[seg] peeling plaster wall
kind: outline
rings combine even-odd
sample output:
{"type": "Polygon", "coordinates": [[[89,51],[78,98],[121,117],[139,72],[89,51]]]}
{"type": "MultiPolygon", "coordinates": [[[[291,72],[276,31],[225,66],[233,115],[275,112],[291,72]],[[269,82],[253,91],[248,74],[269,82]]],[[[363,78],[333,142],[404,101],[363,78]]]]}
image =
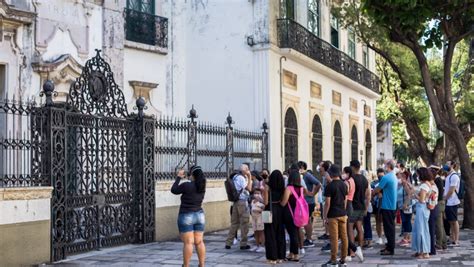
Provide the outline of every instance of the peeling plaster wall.
{"type": "Polygon", "coordinates": [[[180,71],[179,75],[184,75],[186,92],[186,109],[190,108],[193,103],[201,119],[219,122],[224,122],[228,112],[230,112],[239,128],[255,128],[260,126],[267,114],[268,98],[265,98],[263,92],[267,91],[268,64],[267,55],[268,51],[260,51],[247,45],[247,36],[253,36],[255,43],[264,43],[257,46],[268,45],[268,5],[267,1],[211,0],[181,2],[186,9],[186,26],[184,30],[187,35],[180,40],[187,40],[185,47],[185,60],[184,73],[180,71]]]}

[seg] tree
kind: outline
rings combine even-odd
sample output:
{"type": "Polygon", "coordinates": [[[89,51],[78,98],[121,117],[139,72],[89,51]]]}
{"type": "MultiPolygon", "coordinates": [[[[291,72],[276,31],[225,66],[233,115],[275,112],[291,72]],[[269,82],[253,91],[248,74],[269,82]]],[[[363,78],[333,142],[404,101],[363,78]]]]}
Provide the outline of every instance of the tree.
{"type": "MultiPolygon", "coordinates": [[[[376,59],[376,67],[381,79],[381,98],[377,106],[377,119],[384,121],[389,120],[393,122],[393,135],[394,155],[397,159],[412,160],[420,159],[425,166],[434,163],[442,163],[458,157],[450,139],[436,132],[431,131],[430,110],[419,73],[416,68],[416,60],[405,47],[395,46],[392,54],[400,55],[393,59],[400,66],[407,83],[406,88],[401,90],[399,79],[386,60],[380,57],[376,59]],[[410,138],[406,139],[407,133],[410,138]]],[[[468,92],[468,90],[460,90],[468,84],[473,88],[471,84],[465,82],[467,78],[473,75],[466,75],[471,67],[468,55],[468,42],[462,42],[456,48],[453,59],[456,63],[452,70],[453,76],[453,91],[455,95],[460,92],[468,92]]],[[[464,125],[471,120],[469,110],[474,110],[474,102],[465,101],[469,95],[462,95],[462,101],[456,101],[456,116],[464,125]]],[[[430,66],[442,66],[442,57],[438,50],[432,48],[429,58],[430,66]]],[[[442,68],[434,68],[434,76],[442,76],[442,68]]],[[[468,141],[469,135],[465,140],[468,141]]]]}
{"type": "MultiPolygon", "coordinates": [[[[463,122],[456,116],[455,103],[456,94],[453,90],[453,77],[452,73],[454,52],[457,44],[467,38],[474,33],[474,2],[467,0],[444,1],[430,0],[426,1],[406,0],[379,1],[375,0],[348,1],[334,9],[340,16],[342,24],[346,26],[351,25],[360,39],[386,61],[399,78],[401,90],[406,90],[409,86],[409,80],[401,65],[395,59],[398,55],[393,53],[394,45],[398,45],[406,49],[416,59],[417,72],[421,77],[421,83],[438,129],[443,132],[456,149],[460,164],[462,176],[466,183],[465,213],[462,227],[474,228],[474,214],[469,207],[474,206],[474,175],[466,143],[472,136],[472,131],[466,131],[467,126],[472,121],[463,122]],[[427,50],[434,47],[443,48],[443,60],[440,66],[430,65],[427,50]],[[436,75],[438,67],[442,75],[436,75]]],[[[472,88],[468,86],[460,88],[459,95],[469,95],[472,88]]],[[[407,132],[414,131],[410,136],[420,136],[416,127],[412,129],[407,123],[407,132]]],[[[420,148],[427,147],[422,144],[420,148]]]]}

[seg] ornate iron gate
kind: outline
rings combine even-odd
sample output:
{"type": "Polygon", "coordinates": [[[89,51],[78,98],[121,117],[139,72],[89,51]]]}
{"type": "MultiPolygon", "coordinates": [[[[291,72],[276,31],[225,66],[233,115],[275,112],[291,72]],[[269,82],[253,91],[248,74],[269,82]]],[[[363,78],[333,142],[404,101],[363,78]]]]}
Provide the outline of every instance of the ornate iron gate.
{"type": "Polygon", "coordinates": [[[144,100],[137,101],[138,115],[129,115],[123,94],[116,84],[109,66],[103,59],[98,49],[96,56],[87,62],[80,77],[72,84],[66,104],[53,104],[51,95],[54,89],[52,84],[44,86],[44,93],[47,98],[47,104],[42,110],[48,119],[44,139],[47,153],[43,162],[49,162],[45,169],[51,177],[51,183],[54,188],[52,202],[52,260],[57,261],[71,254],[112,246],[134,242],[150,242],[154,240],[154,121],[143,116],[144,100]]]}

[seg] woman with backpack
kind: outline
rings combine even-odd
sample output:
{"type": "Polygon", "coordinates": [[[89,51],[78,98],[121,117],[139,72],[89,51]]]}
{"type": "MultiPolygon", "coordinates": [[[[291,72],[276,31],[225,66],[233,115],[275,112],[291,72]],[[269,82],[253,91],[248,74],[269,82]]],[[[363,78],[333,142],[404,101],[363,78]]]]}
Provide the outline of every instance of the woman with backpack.
{"type": "Polygon", "coordinates": [[[286,246],[285,237],[285,233],[283,223],[283,208],[280,204],[282,198],[285,190],[283,174],[278,170],[274,170],[270,175],[264,189],[263,194],[265,207],[265,211],[271,211],[271,223],[265,223],[264,226],[265,244],[264,242],[267,262],[271,264],[282,263],[285,259],[286,246]]]}
{"type": "Polygon", "coordinates": [[[290,171],[288,179],[288,184],[280,203],[283,208],[283,222],[290,238],[290,252],[286,260],[295,262],[299,262],[299,228],[303,227],[309,221],[309,207],[304,197],[305,195],[314,196],[316,187],[313,187],[313,191],[309,192],[303,187],[301,185],[301,177],[299,171],[290,171]]]}
{"type": "Polygon", "coordinates": [[[412,250],[416,252],[413,256],[419,259],[428,259],[430,251],[430,243],[431,241],[428,222],[430,214],[430,210],[428,208],[428,200],[432,190],[431,187],[431,183],[432,177],[431,172],[426,168],[422,167],[417,170],[417,174],[421,184],[414,195],[414,197],[417,201],[415,211],[416,212],[414,225],[412,235],[412,250]]]}

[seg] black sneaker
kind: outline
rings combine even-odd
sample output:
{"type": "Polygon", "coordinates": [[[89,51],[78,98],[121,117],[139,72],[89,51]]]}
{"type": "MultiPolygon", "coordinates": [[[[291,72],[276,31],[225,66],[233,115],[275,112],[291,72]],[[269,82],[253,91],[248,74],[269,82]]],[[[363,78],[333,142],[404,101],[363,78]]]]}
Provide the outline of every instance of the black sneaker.
{"type": "Polygon", "coordinates": [[[243,250],[248,250],[252,247],[249,245],[245,245],[247,246],[241,246],[240,249],[243,250]]]}
{"type": "Polygon", "coordinates": [[[329,239],[329,235],[325,234],[324,234],[320,236],[319,235],[318,240],[328,240],[329,239]]]}
{"type": "Polygon", "coordinates": [[[341,259],[338,263],[340,267],[344,267],[347,266],[346,262],[342,260],[341,259]]]}
{"type": "Polygon", "coordinates": [[[308,248],[316,246],[315,245],[311,240],[305,239],[303,245],[304,248],[308,248]]]}
{"type": "Polygon", "coordinates": [[[231,246],[226,245],[225,248],[226,249],[231,249],[231,246]]]}
{"type": "Polygon", "coordinates": [[[325,266],[329,267],[332,266],[338,266],[338,262],[337,261],[333,261],[329,260],[330,261],[326,262],[325,266]]]}
{"type": "Polygon", "coordinates": [[[328,243],[322,247],[321,250],[322,251],[330,251],[331,249],[331,247],[330,243],[328,243]]]}

